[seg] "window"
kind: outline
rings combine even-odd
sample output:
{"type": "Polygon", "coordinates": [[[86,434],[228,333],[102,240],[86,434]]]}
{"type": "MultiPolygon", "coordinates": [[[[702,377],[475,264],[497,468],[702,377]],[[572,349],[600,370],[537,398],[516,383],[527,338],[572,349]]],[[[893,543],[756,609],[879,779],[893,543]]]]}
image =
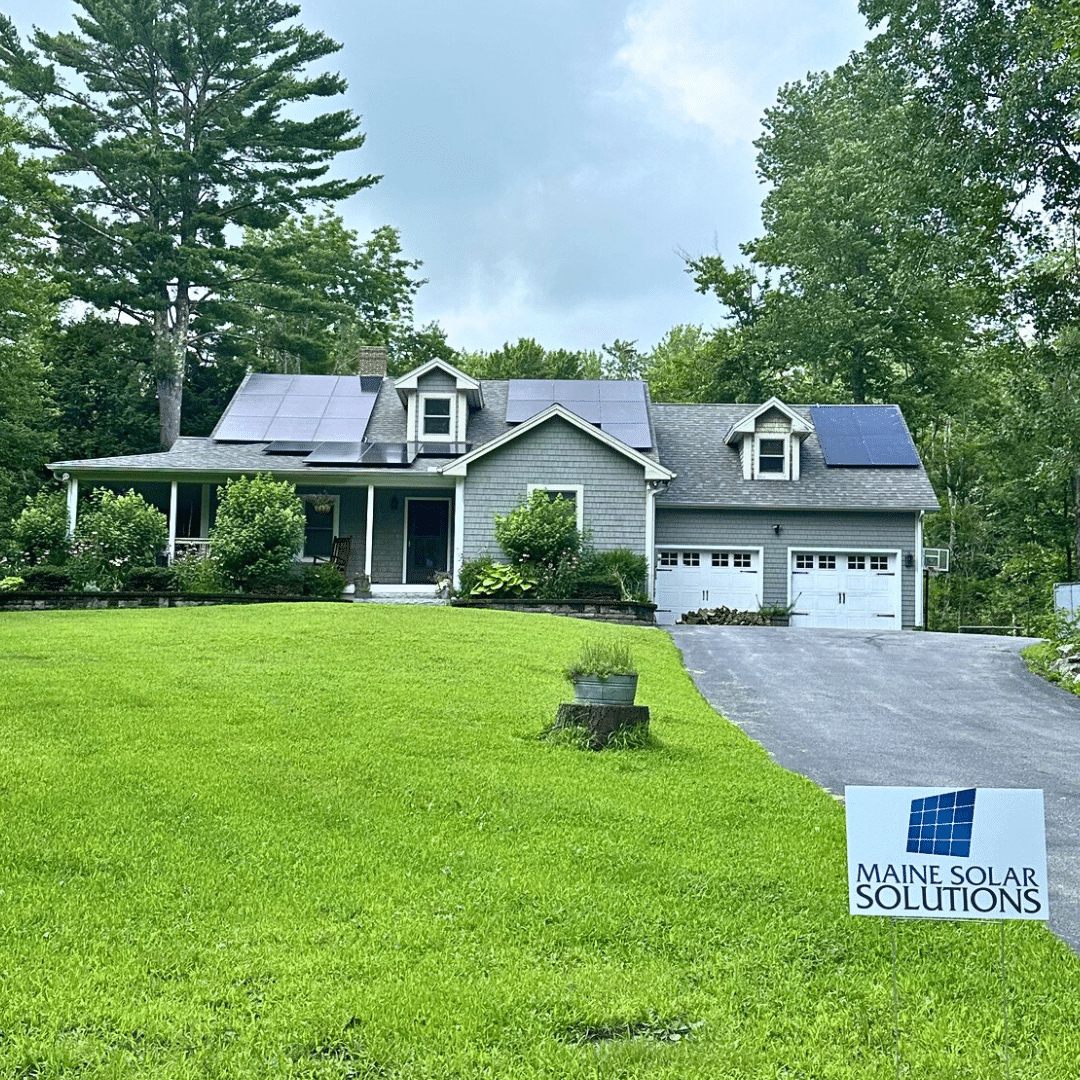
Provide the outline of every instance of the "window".
{"type": "Polygon", "coordinates": [[[856,570],[861,571],[866,569],[866,557],[862,555],[849,555],[847,558],[847,566],[848,570],[856,570]]]}
{"type": "Polygon", "coordinates": [[[729,563],[729,554],[726,552],[712,552],[712,567],[728,567],[729,563]]]}
{"type": "Polygon", "coordinates": [[[757,442],[758,456],[758,475],[762,477],[781,478],[786,477],[786,440],[782,438],[758,438],[757,442]]]}
{"type": "Polygon", "coordinates": [[[751,562],[751,558],[750,553],[740,552],[732,553],[733,566],[737,568],[750,568],[751,562]]]}
{"type": "Polygon", "coordinates": [[[818,555],[818,570],[836,570],[836,555],[818,555]]]}
{"type": "Polygon", "coordinates": [[[576,511],[577,529],[583,530],[583,485],[529,484],[526,489],[530,497],[534,491],[541,490],[546,492],[550,501],[554,502],[558,497],[573,504],[576,511]]]}
{"type": "Polygon", "coordinates": [[[795,557],[795,565],[796,569],[807,570],[812,570],[814,566],[814,556],[810,554],[797,554],[795,557]]]}
{"type": "Polygon", "coordinates": [[[678,552],[670,551],[661,551],[659,554],[659,565],[662,567],[673,567],[678,565],[678,552]]]}
{"type": "Polygon", "coordinates": [[[700,565],[700,552],[683,552],[682,558],[684,566],[697,567],[700,565]]]}
{"type": "Polygon", "coordinates": [[[423,412],[422,419],[422,434],[425,438],[435,436],[449,436],[451,432],[451,397],[426,397],[422,399],[423,412]]]}
{"type": "Polygon", "coordinates": [[[887,571],[889,567],[889,560],[887,555],[872,555],[870,558],[870,569],[873,571],[887,571]]]}

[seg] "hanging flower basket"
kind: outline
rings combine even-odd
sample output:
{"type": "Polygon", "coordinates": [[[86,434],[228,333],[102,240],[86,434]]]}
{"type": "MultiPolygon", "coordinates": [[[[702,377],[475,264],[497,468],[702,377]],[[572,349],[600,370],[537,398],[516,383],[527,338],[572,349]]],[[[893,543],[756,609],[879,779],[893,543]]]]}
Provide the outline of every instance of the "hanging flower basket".
{"type": "Polygon", "coordinates": [[[314,512],[320,514],[325,514],[332,513],[334,509],[334,501],[332,497],[324,493],[320,494],[306,494],[302,496],[303,501],[309,504],[314,512]]]}

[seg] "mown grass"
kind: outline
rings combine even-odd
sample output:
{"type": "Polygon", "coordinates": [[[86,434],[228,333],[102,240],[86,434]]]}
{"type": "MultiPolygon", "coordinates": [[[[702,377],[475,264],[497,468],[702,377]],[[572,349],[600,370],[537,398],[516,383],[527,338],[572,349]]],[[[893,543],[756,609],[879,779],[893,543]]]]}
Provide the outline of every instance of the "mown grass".
{"type": "MultiPolygon", "coordinates": [[[[701,701],[662,631],[600,629],[630,636],[640,672],[639,699],[654,712],[650,746],[594,754],[539,737],[567,692],[559,672],[581,643],[582,625],[566,619],[438,608],[273,605],[247,608],[20,613],[0,615],[0,1077],[445,1077],[894,1078],[890,926],[847,916],[842,808],[826,794],[786,771],[701,701]]],[[[941,1080],[1005,1075],[997,925],[905,923],[898,930],[902,1075],[941,1080]]],[[[1080,964],[1040,925],[1008,924],[1011,1077],[1059,1079],[1076,1075],[1080,1052],[1080,964]]]]}

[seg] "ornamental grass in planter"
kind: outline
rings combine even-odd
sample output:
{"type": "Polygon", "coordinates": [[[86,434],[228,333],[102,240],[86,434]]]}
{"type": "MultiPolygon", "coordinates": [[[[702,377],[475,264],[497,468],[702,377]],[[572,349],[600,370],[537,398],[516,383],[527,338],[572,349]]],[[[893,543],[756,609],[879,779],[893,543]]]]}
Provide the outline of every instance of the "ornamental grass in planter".
{"type": "Polygon", "coordinates": [[[639,676],[628,643],[619,640],[585,639],[577,657],[565,668],[565,677],[574,685],[575,701],[582,704],[633,705],[639,676]]]}

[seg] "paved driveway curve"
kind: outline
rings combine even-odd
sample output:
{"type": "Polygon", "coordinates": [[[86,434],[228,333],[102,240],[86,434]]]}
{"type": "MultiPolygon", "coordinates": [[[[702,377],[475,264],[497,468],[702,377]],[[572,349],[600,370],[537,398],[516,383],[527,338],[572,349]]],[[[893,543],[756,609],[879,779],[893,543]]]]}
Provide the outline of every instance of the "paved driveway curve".
{"type": "Polygon", "coordinates": [[[840,795],[845,785],[951,786],[1039,788],[1044,789],[1052,930],[1080,951],[1080,699],[1028,672],[1018,653],[1031,639],[965,635],[743,627],[676,627],[669,628],[692,676],[708,702],[766,748],[777,762],[840,795]]]}

